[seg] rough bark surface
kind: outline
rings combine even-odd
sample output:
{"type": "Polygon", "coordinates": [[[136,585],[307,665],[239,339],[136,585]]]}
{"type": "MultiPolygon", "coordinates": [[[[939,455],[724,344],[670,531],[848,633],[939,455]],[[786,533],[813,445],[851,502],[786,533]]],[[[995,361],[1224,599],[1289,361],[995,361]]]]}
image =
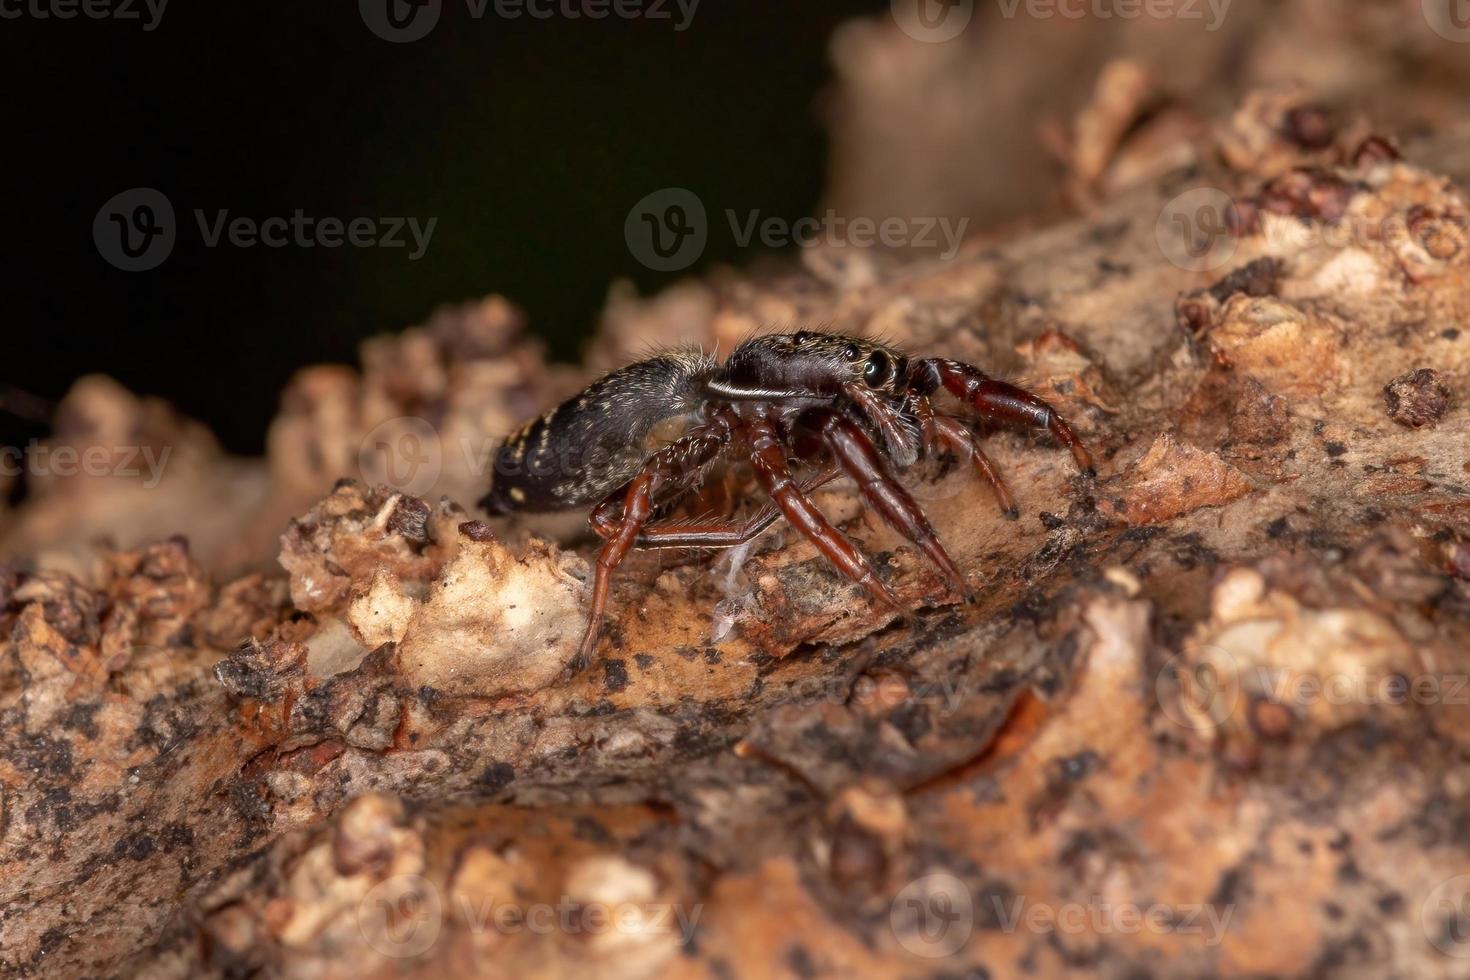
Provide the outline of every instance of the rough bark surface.
{"type": "MultiPolygon", "coordinates": [[[[577,677],[565,673],[581,628],[589,549],[562,523],[483,522],[471,509],[493,439],[588,376],[543,365],[508,304],[489,299],[367,348],[362,371],[314,368],[288,392],[266,465],[221,459],[206,435],[98,380],[80,385],[58,427],[109,445],[107,424],[188,453],[160,485],[120,498],[116,484],[46,487],[7,520],[0,600],[0,960],[8,974],[63,976],[722,976],[1313,975],[1465,976],[1470,858],[1470,409],[1470,248],[1466,248],[1470,130],[1443,130],[1394,158],[1349,124],[1318,134],[1303,96],[1271,91],[1155,152],[1197,163],[1124,189],[1099,180],[1113,154],[1082,153],[1088,215],[967,244],[957,258],[808,256],[806,271],[687,283],[649,301],[615,293],[589,371],[636,342],[679,336],[712,346],[769,324],[820,324],[974,362],[1024,380],[1072,419],[1101,460],[1095,481],[1077,476],[1064,450],[1009,433],[987,440],[1023,511],[1007,522],[968,472],[916,473],[914,489],[977,591],[973,604],[926,603],[944,584],[840,487],[820,499],[919,613],[900,624],[830,572],[810,545],[774,531],[740,566],[642,556],[625,566],[600,664],[577,677]],[[1234,201],[1226,257],[1202,267],[1170,237],[1170,201],[1202,184],[1234,201]],[[425,436],[430,479],[350,480],[407,435],[425,436]],[[125,547],[89,546],[104,531],[125,547]]],[[[1094,118],[1075,129],[1116,145],[1122,128],[1094,118]]],[[[1116,113],[1116,92],[1083,110],[1116,113]]]]}

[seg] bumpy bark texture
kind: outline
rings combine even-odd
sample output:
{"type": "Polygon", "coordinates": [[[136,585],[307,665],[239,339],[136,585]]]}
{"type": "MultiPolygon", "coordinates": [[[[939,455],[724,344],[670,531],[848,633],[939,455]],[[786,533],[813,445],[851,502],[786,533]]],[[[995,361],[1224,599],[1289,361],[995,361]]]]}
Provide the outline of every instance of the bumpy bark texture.
{"type": "Polygon", "coordinates": [[[675,336],[723,346],[764,324],[820,324],[970,361],[1026,381],[1070,417],[1101,460],[1096,480],[1077,476],[1064,450],[1009,433],[987,440],[1023,511],[1007,522],[972,475],[957,469],[915,473],[913,487],[978,593],[972,605],[940,600],[944,582],[840,488],[820,498],[918,613],[901,624],[831,572],[809,544],[775,531],[741,565],[640,556],[624,567],[600,664],[572,677],[591,551],[567,523],[485,522],[471,509],[494,437],[589,376],[544,367],[507,304],[491,299],[367,348],[363,371],[313,369],[288,392],[266,464],[221,460],[204,435],[98,381],[80,386],[58,428],[108,444],[101,420],[189,450],[192,464],[116,503],[114,484],[40,488],[5,529],[13,562],[0,572],[0,964],[15,975],[286,976],[940,976],[1465,975],[1470,858],[1470,413],[1470,265],[1466,197],[1451,178],[1470,174],[1470,129],[1405,142],[1402,162],[1360,124],[1330,121],[1298,92],[1256,92],[1218,124],[1128,147],[1138,72],[1114,69],[1081,117],[1069,187],[1088,215],[969,244],[956,258],[807,255],[808,271],[684,284],[648,302],[615,292],[589,371],[632,344],[675,336]],[[1208,268],[1175,232],[1170,201],[1202,184],[1234,200],[1208,268]],[[385,443],[429,468],[358,479],[385,443]],[[78,528],[114,534],[125,550],[90,547],[78,528]],[[1112,165],[1124,151],[1141,178],[1130,190],[1112,165]],[[250,502],[222,508],[225,487],[250,502]]]}

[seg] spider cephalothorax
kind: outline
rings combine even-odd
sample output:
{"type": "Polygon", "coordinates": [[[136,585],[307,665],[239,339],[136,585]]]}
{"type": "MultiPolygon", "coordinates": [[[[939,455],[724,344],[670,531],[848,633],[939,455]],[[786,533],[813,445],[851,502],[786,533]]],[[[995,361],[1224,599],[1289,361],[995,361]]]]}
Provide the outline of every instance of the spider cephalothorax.
{"type": "Polygon", "coordinates": [[[758,336],[740,344],[723,364],[698,351],[665,352],[612,373],[511,435],[497,452],[492,488],[480,504],[492,513],[559,510],[594,504],[590,523],[604,541],[596,566],[591,611],[578,662],[589,663],[598,638],[612,572],[632,548],[722,548],[750,541],[780,516],[812,541],[836,568],[888,607],[905,611],[859,550],[823,517],[808,497],[811,490],[842,475],[852,479],[865,502],[922,551],[961,596],[970,588],[914,499],[892,473],[924,456],[950,452],[969,462],[990,485],[1007,517],[1016,515],[1013,500],[964,419],[936,411],[931,399],[943,389],[985,422],[1043,428],[1069,448],[1081,470],[1091,472],[1091,458],[1066,422],[1041,398],[960,362],[938,358],[911,358],[880,342],[813,331],[758,336]],[[747,461],[769,501],[745,519],[669,520],[667,510],[698,487],[711,467],[722,460],[747,461]]]}

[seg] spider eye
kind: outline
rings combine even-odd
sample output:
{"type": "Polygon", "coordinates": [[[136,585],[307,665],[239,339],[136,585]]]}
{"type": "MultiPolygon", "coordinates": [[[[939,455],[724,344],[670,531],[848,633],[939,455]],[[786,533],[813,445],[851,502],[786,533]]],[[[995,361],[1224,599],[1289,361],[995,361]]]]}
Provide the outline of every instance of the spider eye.
{"type": "Polygon", "coordinates": [[[891,365],[887,356],[882,351],[875,351],[868,359],[864,367],[863,374],[864,380],[870,387],[877,388],[887,383],[891,376],[891,365]]]}
{"type": "Polygon", "coordinates": [[[861,349],[855,344],[850,343],[844,348],[843,355],[846,360],[850,362],[855,362],[861,358],[861,349]]]}

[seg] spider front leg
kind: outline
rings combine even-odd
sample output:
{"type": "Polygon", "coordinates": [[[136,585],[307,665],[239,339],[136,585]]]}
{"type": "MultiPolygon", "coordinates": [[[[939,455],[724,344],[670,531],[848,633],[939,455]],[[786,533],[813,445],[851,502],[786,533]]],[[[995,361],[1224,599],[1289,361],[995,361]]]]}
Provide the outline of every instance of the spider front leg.
{"type": "Polygon", "coordinates": [[[862,586],[880,603],[906,619],[908,612],[888,587],[878,579],[874,570],[861,552],[826,519],[800,488],[787,465],[787,451],[770,420],[762,418],[749,422],[752,467],[763,489],[777,505],[792,527],[812,541],[826,558],[849,579],[862,586]]]}
{"type": "Polygon", "coordinates": [[[732,415],[721,414],[652,455],[626,487],[611,494],[594,509],[590,521],[595,531],[605,539],[596,561],[588,623],[572,668],[577,672],[590,665],[599,639],[612,574],[633,547],[654,509],[654,495],[661,489],[684,480],[712,461],[729,445],[735,421],[732,415]],[[614,520],[612,514],[620,500],[622,504],[621,517],[614,520]]]}
{"type": "Polygon", "coordinates": [[[820,409],[805,413],[798,420],[798,429],[819,439],[847,474],[852,477],[864,499],[895,529],[918,547],[942,573],[956,593],[969,598],[971,593],[968,583],[943,546],[920,506],[902,485],[888,472],[871,438],[853,421],[834,411],[820,409]]]}
{"type": "Polygon", "coordinates": [[[991,378],[974,366],[947,359],[935,358],[922,361],[918,367],[931,371],[939,383],[958,399],[981,413],[983,417],[1011,424],[1046,429],[1059,441],[1069,448],[1080,470],[1086,475],[1095,475],[1091,456],[1065,420],[1043,399],[1017,386],[991,378]]]}

